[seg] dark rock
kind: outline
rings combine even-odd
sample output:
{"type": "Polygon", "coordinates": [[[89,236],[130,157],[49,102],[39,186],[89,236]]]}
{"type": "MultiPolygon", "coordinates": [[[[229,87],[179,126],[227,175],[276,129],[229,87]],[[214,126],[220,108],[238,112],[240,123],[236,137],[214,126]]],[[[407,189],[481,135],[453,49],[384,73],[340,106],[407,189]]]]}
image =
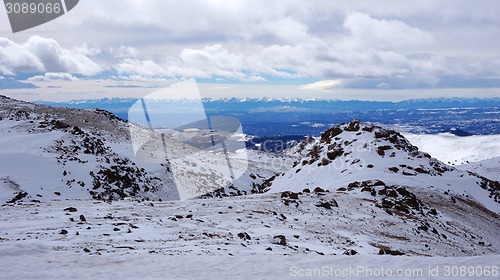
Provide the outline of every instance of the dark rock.
{"type": "Polygon", "coordinates": [[[80,217],[80,221],[85,222],[87,221],[84,215],[82,215],[84,214],[80,215],[79,219],[80,217]]]}
{"type": "Polygon", "coordinates": [[[396,250],[390,250],[388,249],[382,250],[383,249],[379,250],[379,255],[391,255],[398,256],[405,255],[404,253],[396,250]]]}
{"type": "Polygon", "coordinates": [[[283,235],[278,235],[274,237],[274,240],[275,244],[282,245],[280,246],[285,246],[287,245],[287,241],[285,236],[283,235]]]}
{"type": "Polygon", "coordinates": [[[324,201],[319,203],[314,206],[321,207],[331,210],[333,206],[334,207],[338,207],[338,203],[333,199],[329,201],[324,202],[326,201],[324,201]]]}
{"type": "Polygon", "coordinates": [[[245,240],[251,240],[251,238],[249,234],[245,232],[240,232],[239,234],[238,232],[238,237],[245,240]]]}
{"type": "Polygon", "coordinates": [[[26,192],[19,192],[14,198],[6,202],[9,203],[14,203],[26,197],[29,194],[26,192]]]}
{"type": "Polygon", "coordinates": [[[347,131],[358,131],[360,128],[360,121],[356,119],[354,120],[349,123],[347,128],[344,129],[347,131]]]}
{"type": "Polygon", "coordinates": [[[399,171],[399,168],[395,167],[389,167],[388,169],[393,172],[396,173],[399,171]]]}
{"type": "Polygon", "coordinates": [[[319,187],[317,187],[312,191],[315,193],[322,193],[327,192],[325,190],[319,187]]]}
{"type": "Polygon", "coordinates": [[[393,189],[389,189],[391,190],[387,190],[386,195],[390,197],[398,197],[398,193],[393,189]]]}
{"type": "Polygon", "coordinates": [[[290,199],[298,199],[299,198],[299,194],[297,193],[291,192],[289,196],[290,199]]]}
{"type": "Polygon", "coordinates": [[[419,173],[428,174],[429,172],[420,167],[416,168],[414,170],[419,173]]]}
{"type": "Polygon", "coordinates": [[[372,132],[374,127],[372,125],[368,125],[364,127],[363,126],[362,130],[368,132],[372,132]]]}
{"type": "Polygon", "coordinates": [[[360,187],[360,183],[357,181],[353,182],[352,182],[348,184],[347,188],[348,190],[352,190],[352,189],[360,187]]]}
{"type": "Polygon", "coordinates": [[[66,229],[62,229],[60,232],[60,234],[66,235],[67,233],[68,235],[68,231],[66,229]]]}
{"type": "Polygon", "coordinates": [[[76,209],[78,208],[71,207],[67,207],[69,208],[65,208],[64,211],[75,212],[79,211],[76,209]]]}
{"type": "Polygon", "coordinates": [[[381,138],[390,136],[390,133],[388,131],[381,129],[377,130],[379,131],[375,131],[374,136],[376,138],[381,138]]]}
{"type": "Polygon", "coordinates": [[[345,151],[341,148],[338,148],[330,152],[326,152],[328,153],[326,154],[328,159],[332,161],[336,159],[337,157],[341,156],[344,152],[345,151]]]}
{"type": "Polygon", "coordinates": [[[331,140],[333,138],[338,135],[342,133],[343,131],[339,126],[332,128],[324,132],[321,136],[321,141],[329,143],[331,140]]]}
{"type": "Polygon", "coordinates": [[[358,253],[358,252],[352,249],[347,249],[349,250],[344,251],[343,255],[357,255],[358,253]]]}
{"type": "Polygon", "coordinates": [[[386,186],[385,182],[384,182],[380,180],[374,180],[373,185],[374,186],[386,186]]]}

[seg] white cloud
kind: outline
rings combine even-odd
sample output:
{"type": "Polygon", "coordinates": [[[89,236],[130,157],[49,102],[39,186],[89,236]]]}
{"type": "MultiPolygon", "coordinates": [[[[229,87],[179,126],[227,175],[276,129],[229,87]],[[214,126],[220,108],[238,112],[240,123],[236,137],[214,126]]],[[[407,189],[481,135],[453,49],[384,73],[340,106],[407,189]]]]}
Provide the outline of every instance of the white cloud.
{"type": "Polygon", "coordinates": [[[23,44],[19,44],[6,38],[0,38],[0,72],[6,75],[14,75],[16,71],[23,72],[67,72],[85,75],[89,76],[99,74],[103,69],[89,57],[97,54],[98,50],[89,48],[85,45],[71,49],[62,48],[55,40],[41,37],[36,35],[29,38],[27,42],[23,44]]]}
{"type": "Polygon", "coordinates": [[[16,71],[44,71],[44,66],[40,59],[26,48],[6,38],[0,38],[0,73],[7,75],[14,75],[16,71]]]}
{"type": "Polygon", "coordinates": [[[89,56],[99,51],[89,49],[85,46],[71,49],[63,49],[55,40],[41,37],[39,36],[31,36],[23,46],[29,51],[40,59],[42,62],[46,71],[51,72],[70,72],[90,76],[95,75],[102,71],[101,67],[89,58],[89,56]]]}
{"type": "Polygon", "coordinates": [[[300,86],[299,89],[306,90],[325,91],[331,90],[332,89],[337,88],[342,84],[342,80],[322,80],[324,81],[320,81],[313,83],[300,86]]]}
{"type": "Polygon", "coordinates": [[[384,89],[392,87],[390,85],[390,84],[383,82],[384,83],[380,83],[375,86],[378,88],[382,88],[384,89]]]}
{"type": "Polygon", "coordinates": [[[80,80],[69,73],[54,73],[48,72],[50,73],[45,73],[43,76],[39,75],[28,78],[27,81],[34,82],[42,82],[63,81],[76,81],[80,80]]]}
{"type": "Polygon", "coordinates": [[[344,22],[344,26],[351,34],[351,45],[355,48],[360,48],[365,49],[369,48],[385,50],[399,50],[397,49],[411,50],[420,49],[429,46],[434,42],[431,34],[418,28],[412,27],[401,21],[397,20],[374,19],[368,14],[355,12],[349,15],[344,22]]]}
{"type": "Polygon", "coordinates": [[[130,58],[130,59],[139,57],[138,56],[138,50],[130,46],[123,46],[123,45],[118,47],[117,48],[111,47],[109,51],[115,58],[121,59],[130,58]]]}
{"type": "Polygon", "coordinates": [[[153,61],[151,60],[142,60],[131,58],[125,58],[116,65],[115,68],[120,74],[130,74],[142,76],[167,76],[167,71],[162,67],[153,61]]]}

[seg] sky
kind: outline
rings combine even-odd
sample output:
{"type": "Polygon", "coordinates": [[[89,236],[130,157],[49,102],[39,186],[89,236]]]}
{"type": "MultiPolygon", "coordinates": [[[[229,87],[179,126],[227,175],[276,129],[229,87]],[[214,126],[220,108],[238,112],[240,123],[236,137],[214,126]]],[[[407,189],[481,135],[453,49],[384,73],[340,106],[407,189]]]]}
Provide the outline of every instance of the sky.
{"type": "Polygon", "coordinates": [[[132,0],[82,0],[75,8],[59,18],[43,25],[12,34],[4,6],[0,7],[0,94],[23,100],[64,101],[74,99],[92,99],[108,97],[141,97],[159,88],[188,79],[196,79],[202,95],[208,97],[299,97],[329,99],[394,100],[440,97],[500,97],[500,1],[490,0],[352,1],[254,0],[244,1],[192,0],[188,1],[132,0]]]}

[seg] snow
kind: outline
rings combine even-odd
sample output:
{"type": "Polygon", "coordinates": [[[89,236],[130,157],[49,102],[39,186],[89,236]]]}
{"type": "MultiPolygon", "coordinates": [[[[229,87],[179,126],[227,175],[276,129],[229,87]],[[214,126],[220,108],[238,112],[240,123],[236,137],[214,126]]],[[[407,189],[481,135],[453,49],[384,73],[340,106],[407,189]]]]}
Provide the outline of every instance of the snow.
{"type": "MultiPolygon", "coordinates": [[[[63,253],[50,254],[36,251],[29,252],[25,255],[10,255],[5,252],[0,253],[2,275],[7,279],[163,279],[263,279],[261,280],[326,278],[339,279],[374,279],[369,275],[378,275],[377,273],[394,274],[393,279],[454,279],[445,275],[446,271],[451,268],[472,267],[478,271],[497,271],[500,264],[497,258],[488,256],[470,257],[401,257],[379,256],[334,256],[330,257],[316,256],[289,256],[285,257],[267,256],[246,256],[242,257],[220,256],[201,257],[197,256],[119,256],[115,255],[97,256],[82,256],[63,253]],[[397,273],[409,275],[397,277],[397,273]],[[348,277],[337,276],[344,274],[348,277]],[[434,277],[436,271],[439,276],[434,277]]],[[[467,276],[459,278],[468,279],[497,279],[493,276],[467,276]]],[[[387,278],[380,275],[380,279],[387,278]]]]}
{"type": "Polygon", "coordinates": [[[430,134],[413,134],[403,133],[404,136],[414,145],[418,146],[421,150],[430,154],[434,157],[447,164],[460,165],[469,162],[476,162],[491,158],[500,156],[500,135],[477,135],[461,137],[450,133],[430,134]]]}
{"type": "MultiPolygon", "coordinates": [[[[486,223],[485,216],[480,213],[470,212],[475,218],[459,223],[456,215],[464,215],[465,205],[457,205],[454,211],[438,208],[442,221],[453,220],[454,224],[431,222],[440,232],[448,235],[447,240],[433,234],[416,235],[412,230],[416,221],[391,215],[380,209],[367,207],[370,203],[346,194],[328,194],[338,200],[339,207],[331,210],[315,207],[313,203],[326,197],[311,194],[301,196],[299,207],[283,205],[278,196],[268,195],[169,202],[144,202],[129,200],[107,203],[88,200],[64,200],[36,203],[25,203],[12,206],[2,206],[0,211],[0,270],[4,279],[59,279],[73,277],[80,279],[113,278],[135,279],[139,278],[156,279],[250,279],[289,279],[301,271],[320,269],[326,266],[335,270],[359,266],[374,269],[415,269],[439,266],[443,273],[445,265],[499,266],[500,259],[497,255],[500,249],[496,225],[486,223]],[[378,256],[378,249],[373,244],[403,251],[411,256],[378,256]],[[272,238],[277,235],[286,235],[287,246],[275,245],[272,238]],[[340,256],[347,249],[354,249],[360,254],[355,256],[340,256]],[[244,240],[237,236],[241,232],[249,233],[251,240],[244,240]],[[64,211],[68,207],[76,207],[76,212],[64,211]],[[447,257],[421,257],[438,254],[447,257]],[[68,230],[68,234],[59,234],[62,229],[68,230]],[[84,215],[85,222],[80,221],[80,215],[84,215]],[[478,245],[479,240],[487,245],[478,245]],[[355,207],[361,203],[366,206],[355,207]],[[390,224],[398,225],[386,228],[390,224]]],[[[443,203],[436,201],[435,207],[443,203]]],[[[417,277],[413,279],[431,279],[417,277]]]]}
{"type": "Polygon", "coordinates": [[[476,162],[461,165],[456,167],[459,169],[471,171],[477,173],[482,176],[495,180],[500,181],[500,156],[476,162]]]}

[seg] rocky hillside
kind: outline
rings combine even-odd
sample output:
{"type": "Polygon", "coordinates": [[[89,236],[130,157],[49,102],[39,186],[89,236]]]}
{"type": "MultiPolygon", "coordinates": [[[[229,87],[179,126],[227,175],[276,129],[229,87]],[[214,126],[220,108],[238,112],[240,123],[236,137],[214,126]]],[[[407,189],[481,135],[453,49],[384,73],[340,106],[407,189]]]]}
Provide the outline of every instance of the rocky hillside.
{"type": "Polygon", "coordinates": [[[421,152],[399,133],[393,130],[389,130],[375,125],[355,120],[349,123],[339,125],[324,132],[307,151],[303,152],[304,156],[295,162],[293,168],[279,176],[271,177],[261,188],[262,192],[269,191],[273,192],[292,191],[297,192],[307,189],[311,190],[317,187],[331,191],[350,191],[356,189],[377,193],[362,187],[367,187],[365,182],[377,181],[383,181],[385,186],[393,186],[395,192],[390,192],[399,198],[397,188],[401,187],[416,188],[420,190],[435,190],[449,197],[458,196],[465,199],[470,199],[483,205],[490,210],[496,213],[500,212],[500,183],[475,174],[470,172],[458,170],[433,158],[429,154],[421,152]]]}
{"type": "Polygon", "coordinates": [[[58,108],[24,102],[0,96],[0,203],[13,202],[20,200],[84,199],[115,200],[130,197],[142,197],[148,199],[174,200],[195,197],[216,191],[220,195],[236,195],[250,193],[254,182],[260,182],[275,172],[268,165],[268,158],[279,157],[272,155],[263,157],[263,153],[255,152],[233,154],[231,159],[236,181],[229,177],[227,159],[220,152],[203,150],[167,137],[164,141],[171,162],[166,163],[161,134],[129,123],[106,111],[95,109],[78,109],[58,108]],[[134,153],[130,132],[132,126],[136,136],[145,138],[144,144],[138,152],[134,153]]]}

